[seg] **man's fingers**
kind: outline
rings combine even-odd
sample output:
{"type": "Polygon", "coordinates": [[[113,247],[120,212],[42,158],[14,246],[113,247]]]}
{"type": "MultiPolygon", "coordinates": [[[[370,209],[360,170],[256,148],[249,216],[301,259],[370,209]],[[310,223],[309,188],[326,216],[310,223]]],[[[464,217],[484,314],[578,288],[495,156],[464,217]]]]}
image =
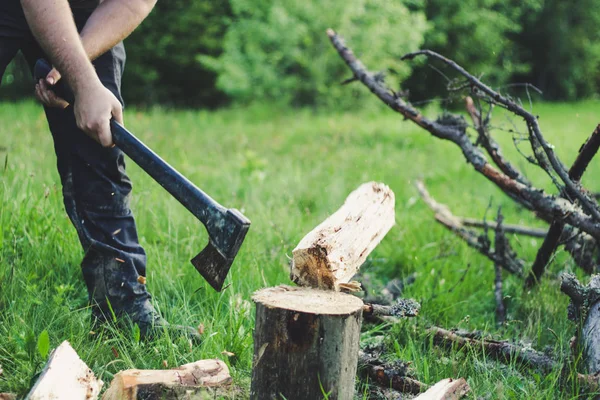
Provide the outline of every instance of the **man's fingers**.
{"type": "Polygon", "coordinates": [[[123,118],[123,112],[121,104],[117,101],[117,104],[113,105],[112,116],[119,124],[124,125],[123,118]]]}
{"type": "Polygon", "coordinates": [[[56,68],[53,68],[48,74],[46,77],[46,81],[49,85],[53,85],[61,79],[61,75],[56,68]]]}
{"type": "Polygon", "coordinates": [[[97,132],[97,139],[102,146],[105,147],[113,147],[112,133],[111,133],[109,120],[106,120],[101,123],[97,132]]]}
{"type": "Polygon", "coordinates": [[[40,80],[36,88],[36,97],[45,105],[49,107],[62,108],[68,107],[69,103],[55,94],[53,90],[49,87],[46,81],[40,80]]]}

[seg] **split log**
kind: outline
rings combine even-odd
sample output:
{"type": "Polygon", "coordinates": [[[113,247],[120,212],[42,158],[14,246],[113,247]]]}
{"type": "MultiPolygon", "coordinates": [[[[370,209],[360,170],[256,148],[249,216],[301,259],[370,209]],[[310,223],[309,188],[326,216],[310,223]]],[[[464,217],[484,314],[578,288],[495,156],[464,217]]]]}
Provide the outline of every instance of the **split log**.
{"type": "Polygon", "coordinates": [[[223,361],[216,359],[209,359],[183,365],[177,368],[169,370],[143,370],[133,369],[122,371],[116,374],[110,386],[101,399],[106,400],[178,399],[190,398],[193,394],[199,400],[204,393],[208,399],[214,397],[209,388],[215,388],[229,385],[232,381],[227,365],[223,361]]]}
{"type": "Polygon", "coordinates": [[[395,196],[389,187],[381,183],[371,182],[362,185],[348,196],[343,206],[304,237],[293,251],[290,276],[293,282],[303,286],[339,291],[340,289],[359,290],[359,284],[350,281],[371,252],[380,242],[395,223],[395,214],[394,210],[395,196]]]}
{"type": "Polygon", "coordinates": [[[415,400],[455,400],[463,397],[470,392],[470,388],[464,377],[456,380],[450,379],[445,379],[437,383],[423,394],[415,398],[415,400]]]}
{"type": "Polygon", "coordinates": [[[97,399],[103,384],[101,380],[96,378],[94,374],[84,362],[79,357],[68,341],[64,341],[59,347],[52,351],[47,363],[35,384],[25,399],[28,400],[65,399],[82,400],[90,400],[97,399]]]}
{"type": "Polygon", "coordinates": [[[324,397],[322,393],[328,393],[328,399],[352,399],[354,394],[354,386],[358,357],[363,303],[358,297],[342,293],[295,287],[279,286],[260,290],[254,294],[253,299],[256,304],[256,325],[254,335],[254,362],[250,398],[255,400],[266,399],[319,399],[324,397]]]}
{"type": "Polygon", "coordinates": [[[561,290],[571,298],[571,303],[569,306],[569,318],[578,323],[584,321],[580,327],[578,337],[578,341],[583,353],[584,363],[589,374],[596,374],[600,373],[600,275],[593,276],[588,286],[583,286],[573,275],[567,274],[563,274],[562,279],[561,290]]]}

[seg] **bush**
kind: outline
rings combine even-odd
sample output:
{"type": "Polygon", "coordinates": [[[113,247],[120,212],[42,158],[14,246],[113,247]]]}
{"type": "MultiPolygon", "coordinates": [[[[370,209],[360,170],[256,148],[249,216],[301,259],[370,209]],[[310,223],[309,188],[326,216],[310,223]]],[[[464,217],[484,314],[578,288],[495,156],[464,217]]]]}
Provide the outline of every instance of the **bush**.
{"type": "Polygon", "coordinates": [[[219,57],[199,56],[200,61],[218,73],[217,87],[235,99],[247,102],[258,99],[294,105],[324,105],[347,106],[356,104],[356,98],[365,91],[340,86],[339,82],[348,77],[348,71],[330,44],[324,31],[330,27],[342,34],[360,55],[365,63],[373,68],[382,68],[393,74],[392,79],[404,79],[411,73],[410,66],[397,60],[402,54],[416,49],[421,45],[427,24],[421,12],[409,10],[404,1],[374,0],[329,0],[310,2],[302,2],[295,0],[267,0],[259,2],[252,0],[230,0],[233,19],[225,37],[223,54],[219,57]]]}

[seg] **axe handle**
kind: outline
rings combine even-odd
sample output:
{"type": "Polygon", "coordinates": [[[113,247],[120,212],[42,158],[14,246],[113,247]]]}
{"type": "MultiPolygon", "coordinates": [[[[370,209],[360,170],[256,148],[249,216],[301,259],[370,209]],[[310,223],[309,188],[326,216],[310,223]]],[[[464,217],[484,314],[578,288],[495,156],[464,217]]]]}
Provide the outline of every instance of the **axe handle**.
{"type": "MultiPolygon", "coordinates": [[[[193,214],[208,228],[210,222],[221,219],[222,215],[226,213],[227,209],[219,204],[166,162],[116,121],[111,120],[111,129],[113,140],[118,147],[193,214]]],[[[47,61],[40,59],[34,66],[34,77],[36,81],[45,78],[52,68],[47,61]]],[[[60,80],[53,89],[57,94],[71,104],[74,102],[74,95],[60,80]]]]}
{"type": "Polygon", "coordinates": [[[111,129],[113,140],[118,147],[193,214],[206,226],[215,214],[222,215],[228,210],[219,204],[171,166],[115,120],[111,120],[111,129]]]}

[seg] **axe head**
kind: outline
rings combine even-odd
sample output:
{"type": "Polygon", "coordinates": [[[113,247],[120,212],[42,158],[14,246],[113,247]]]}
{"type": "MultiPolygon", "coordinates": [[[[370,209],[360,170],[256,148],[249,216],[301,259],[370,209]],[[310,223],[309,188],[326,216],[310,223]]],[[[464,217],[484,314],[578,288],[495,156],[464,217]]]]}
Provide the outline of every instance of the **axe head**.
{"type": "Polygon", "coordinates": [[[209,235],[209,243],[200,253],[190,261],[198,271],[216,291],[221,291],[223,284],[233,262],[242,244],[250,225],[250,220],[237,210],[233,209],[229,209],[224,213],[215,213],[205,226],[209,235]]]}

